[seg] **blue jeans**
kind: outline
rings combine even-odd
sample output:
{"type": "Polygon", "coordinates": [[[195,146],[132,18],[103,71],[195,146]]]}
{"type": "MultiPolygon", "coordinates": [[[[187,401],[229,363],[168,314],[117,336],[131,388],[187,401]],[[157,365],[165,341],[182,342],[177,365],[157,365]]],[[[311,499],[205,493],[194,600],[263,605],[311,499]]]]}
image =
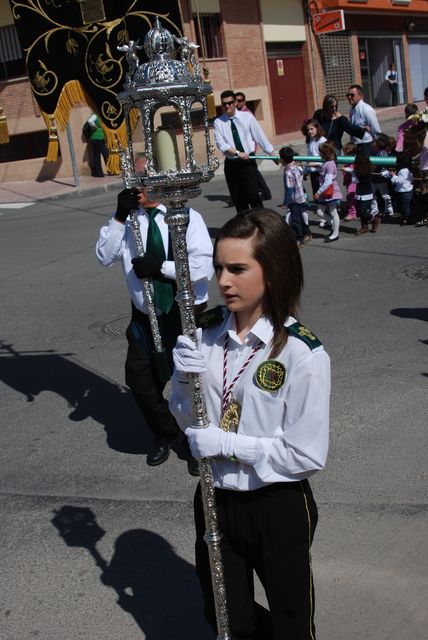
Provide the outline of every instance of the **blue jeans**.
{"type": "Polygon", "coordinates": [[[296,237],[297,242],[303,242],[304,236],[309,234],[310,232],[308,225],[305,222],[303,216],[303,212],[305,208],[305,205],[300,203],[291,203],[289,206],[290,210],[289,223],[296,237]]]}
{"type": "Polygon", "coordinates": [[[413,189],[409,192],[399,192],[396,194],[398,199],[400,210],[404,220],[409,220],[411,213],[411,207],[413,196],[413,189]]]}

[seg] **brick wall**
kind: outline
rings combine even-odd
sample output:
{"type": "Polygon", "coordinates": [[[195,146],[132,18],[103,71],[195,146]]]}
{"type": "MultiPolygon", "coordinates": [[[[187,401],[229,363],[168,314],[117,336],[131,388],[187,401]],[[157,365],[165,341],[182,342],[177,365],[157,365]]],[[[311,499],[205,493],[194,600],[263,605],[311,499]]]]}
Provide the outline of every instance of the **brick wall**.
{"type": "Polygon", "coordinates": [[[265,66],[265,47],[260,26],[261,18],[259,13],[257,0],[241,0],[235,3],[228,0],[221,0],[221,9],[223,21],[224,39],[226,49],[225,53],[228,59],[230,79],[232,87],[243,86],[255,86],[266,85],[268,81],[265,66]]]}
{"type": "Polygon", "coordinates": [[[3,108],[3,112],[7,119],[10,134],[27,132],[39,130],[45,128],[44,120],[41,116],[39,108],[34,98],[27,78],[21,78],[0,83],[0,103],[3,108]]]}

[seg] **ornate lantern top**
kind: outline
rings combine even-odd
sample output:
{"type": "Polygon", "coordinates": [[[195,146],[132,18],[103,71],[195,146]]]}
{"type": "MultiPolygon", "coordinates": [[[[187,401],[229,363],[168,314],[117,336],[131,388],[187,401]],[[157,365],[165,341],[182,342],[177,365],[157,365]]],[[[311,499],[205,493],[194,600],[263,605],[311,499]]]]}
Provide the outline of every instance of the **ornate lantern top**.
{"type": "Polygon", "coordinates": [[[174,48],[174,43],[172,34],[162,26],[158,17],[156,17],[155,20],[154,25],[147,33],[144,40],[144,49],[148,58],[151,60],[155,58],[160,59],[164,59],[165,55],[173,57],[175,53],[174,48]]]}
{"type": "Polygon", "coordinates": [[[165,28],[156,16],[153,26],[145,35],[143,47],[150,61],[140,65],[137,54],[138,42],[130,42],[119,49],[125,51],[129,69],[123,91],[118,94],[118,100],[124,105],[128,130],[128,153],[132,158],[132,135],[130,130],[129,111],[136,108],[141,112],[145,146],[146,164],[144,174],[140,174],[141,182],[164,203],[183,202],[200,193],[199,183],[211,180],[218,165],[210,139],[207,104],[207,95],[212,92],[212,87],[202,79],[200,66],[194,54],[199,47],[185,36],[178,37],[165,28]],[[155,119],[157,111],[164,107],[175,109],[181,126],[182,153],[174,152],[175,132],[166,135],[161,126],[155,133],[155,119]],[[193,115],[199,111],[198,163],[195,158],[193,115]]]}

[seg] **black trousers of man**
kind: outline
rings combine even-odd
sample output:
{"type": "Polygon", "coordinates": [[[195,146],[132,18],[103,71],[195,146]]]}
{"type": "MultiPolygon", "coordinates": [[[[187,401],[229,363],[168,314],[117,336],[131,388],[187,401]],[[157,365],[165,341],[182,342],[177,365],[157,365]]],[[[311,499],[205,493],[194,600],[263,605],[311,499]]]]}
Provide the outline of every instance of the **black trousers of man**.
{"type": "Polygon", "coordinates": [[[259,193],[258,168],[255,160],[248,160],[232,159],[226,158],[224,164],[224,169],[225,177],[231,197],[238,213],[250,209],[259,209],[263,207],[262,200],[259,193]]]}
{"type": "MultiPolygon", "coordinates": [[[[132,305],[132,318],[127,330],[128,350],[125,365],[125,379],[142,414],[147,425],[157,441],[165,439],[171,441],[179,435],[180,430],[169,408],[167,400],[162,396],[166,383],[158,373],[153,360],[154,345],[148,316],[132,305]]],[[[162,338],[162,342],[171,372],[173,367],[172,353],[177,337],[181,332],[181,325],[179,307],[175,301],[170,312],[158,317],[160,331],[162,338]]]]}
{"type": "MultiPolygon", "coordinates": [[[[314,611],[315,604],[311,566],[310,549],[317,522],[317,509],[308,481],[276,483],[253,491],[215,490],[219,528],[222,534],[221,545],[230,629],[233,640],[315,640],[314,611]],[[269,606],[269,611],[254,601],[254,570],[258,576],[265,590],[269,606]]],[[[205,617],[216,632],[216,620],[207,545],[203,538],[205,527],[200,488],[198,484],[194,502],[196,533],[195,553],[197,574],[202,588],[205,606],[205,617]]]]}
{"type": "Polygon", "coordinates": [[[91,139],[90,143],[92,151],[92,168],[91,175],[94,177],[104,177],[104,174],[101,162],[101,155],[103,158],[105,163],[107,164],[109,153],[108,149],[104,140],[95,139],[91,139]]]}

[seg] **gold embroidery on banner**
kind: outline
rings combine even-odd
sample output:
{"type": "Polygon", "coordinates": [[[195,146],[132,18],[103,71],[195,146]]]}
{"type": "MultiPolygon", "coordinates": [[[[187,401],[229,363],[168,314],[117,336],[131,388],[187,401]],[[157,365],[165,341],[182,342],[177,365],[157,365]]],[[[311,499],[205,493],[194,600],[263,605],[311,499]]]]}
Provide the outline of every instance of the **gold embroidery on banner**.
{"type": "MultiPolygon", "coordinates": [[[[138,0],[131,1],[128,9],[122,17],[106,22],[103,0],[76,0],[80,4],[83,26],[79,27],[59,23],[49,15],[49,6],[60,9],[66,4],[61,0],[10,0],[13,17],[17,23],[22,19],[31,20],[31,13],[37,16],[38,22],[45,21],[44,32],[35,35],[35,39],[24,50],[26,68],[37,69],[30,79],[34,93],[42,97],[52,94],[58,87],[60,79],[56,73],[48,68],[43,60],[35,57],[43,58],[43,52],[37,51],[32,60],[34,49],[42,42],[46,52],[50,54],[49,48],[51,36],[59,32],[66,32],[65,45],[68,54],[77,56],[83,46],[82,39],[84,39],[86,49],[83,62],[87,77],[94,86],[110,94],[110,100],[115,101],[125,75],[122,65],[124,57],[115,60],[111,53],[112,48],[115,52],[117,44],[123,44],[129,40],[129,36],[126,25],[126,18],[131,17],[138,18],[146,24],[148,29],[152,28],[154,18],[158,15],[162,22],[181,36],[181,29],[168,17],[168,13],[133,11],[136,7],[138,0]],[[105,38],[105,50],[101,53],[99,43],[99,38],[105,38]],[[111,50],[109,40],[114,29],[123,24],[111,41],[111,50]],[[37,59],[39,68],[35,63],[37,59]]],[[[117,122],[123,113],[122,108],[118,110],[109,102],[105,101],[102,106],[102,113],[114,130],[118,128],[117,122]]],[[[67,82],[80,82],[79,77],[67,82]]],[[[67,15],[64,9],[64,22],[67,15]]]]}
{"type": "Polygon", "coordinates": [[[46,96],[54,92],[58,84],[58,76],[54,72],[49,70],[44,63],[39,59],[38,62],[43,71],[41,72],[38,70],[35,74],[32,80],[33,88],[35,93],[42,96],[46,96]],[[53,86],[48,86],[52,83],[53,81],[53,86]]]}
{"type": "Polygon", "coordinates": [[[119,110],[110,103],[110,102],[104,101],[101,107],[101,112],[105,120],[109,120],[111,128],[115,128],[119,125],[115,122],[121,114],[121,110],[119,110]]]}
{"type": "Polygon", "coordinates": [[[66,48],[68,53],[73,55],[77,55],[79,47],[79,46],[76,40],[69,35],[69,36],[66,43],[66,48]]]}

